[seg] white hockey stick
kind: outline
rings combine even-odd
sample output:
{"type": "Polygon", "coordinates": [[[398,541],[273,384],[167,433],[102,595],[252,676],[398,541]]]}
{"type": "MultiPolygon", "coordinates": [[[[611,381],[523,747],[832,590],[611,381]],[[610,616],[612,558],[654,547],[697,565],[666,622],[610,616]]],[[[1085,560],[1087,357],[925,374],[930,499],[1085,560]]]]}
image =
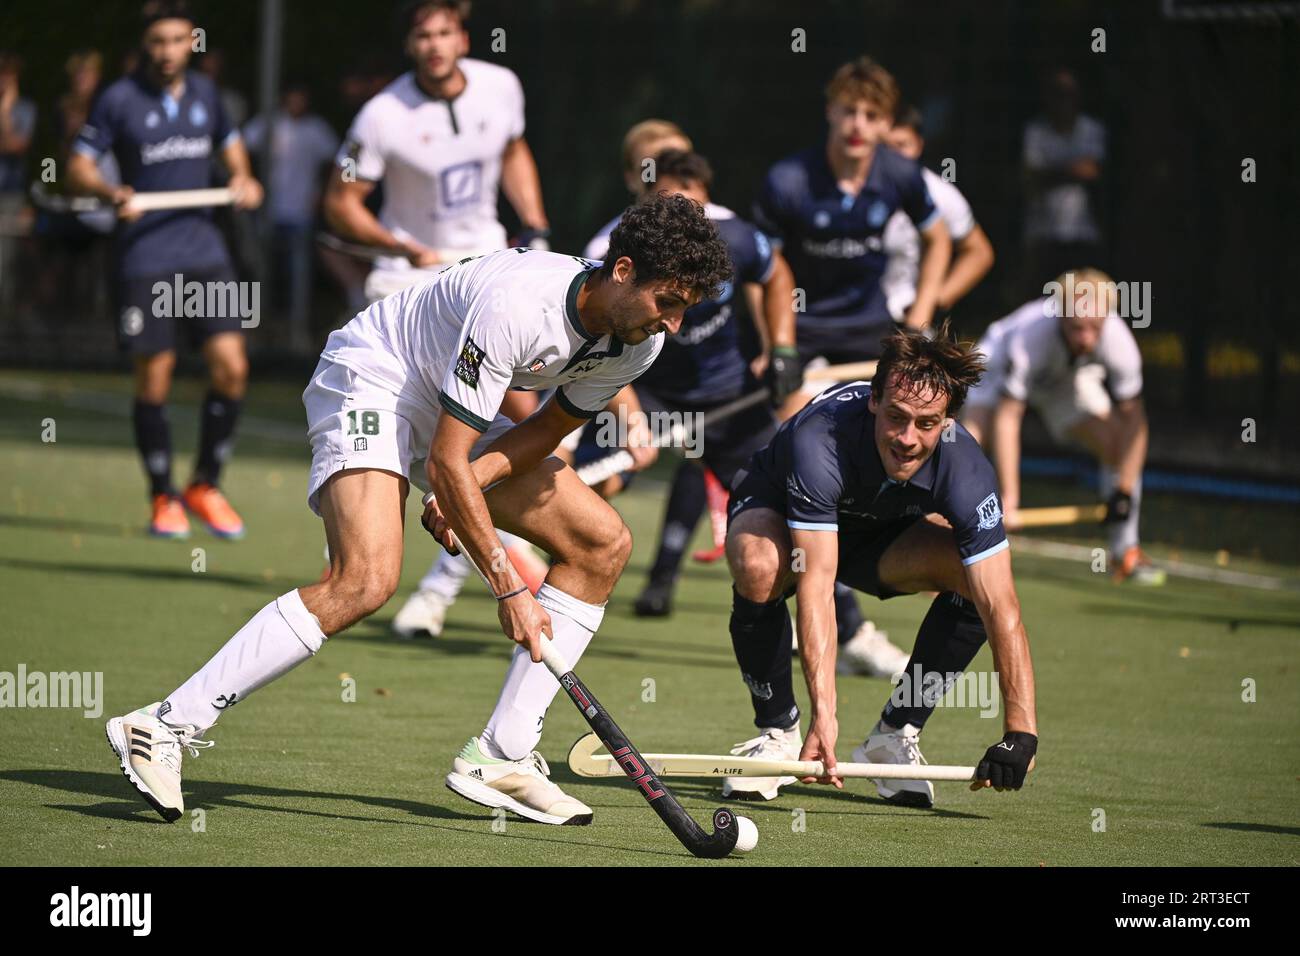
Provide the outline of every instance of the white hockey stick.
{"type": "MultiPolygon", "coordinates": [[[[661,754],[647,753],[642,756],[656,774],[666,777],[770,777],[774,776],[819,777],[826,775],[822,761],[773,760],[752,757],[698,754],[661,754]]],[[[909,765],[865,763],[837,763],[836,776],[843,778],[950,781],[973,781],[976,768],[969,766],[909,765]]],[[[589,734],[575,742],[567,758],[570,769],[579,776],[596,778],[622,776],[623,770],[611,755],[595,753],[602,745],[597,735],[589,734]]]]}

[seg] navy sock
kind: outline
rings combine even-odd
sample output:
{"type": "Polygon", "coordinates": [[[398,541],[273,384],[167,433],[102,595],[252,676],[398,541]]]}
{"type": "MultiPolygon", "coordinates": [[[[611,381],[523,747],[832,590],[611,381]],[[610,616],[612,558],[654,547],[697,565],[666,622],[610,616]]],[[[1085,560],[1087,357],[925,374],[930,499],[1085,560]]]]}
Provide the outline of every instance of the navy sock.
{"type": "Polygon", "coordinates": [[[745,682],[750,690],[756,726],[789,729],[799,720],[799,711],[793,694],[791,657],[792,625],[785,598],[765,603],[753,602],[739,595],[733,587],[733,607],[730,620],[730,631],[734,652],[745,682]]]}
{"type": "Polygon", "coordinates": [[[211,389],[202,401],[199,448],[194,474],[194,482],[218,485],[222,466],[229,455],[242,402],[222,395],[211,389]]]}
{"type": "Polygon", "coordinates": [[[171,483],[171,453],[170,430],[164,406],[147,403],[138,399],[134,402],[132,415],[135,439],[149,481],[151,497],[161,494],[175,494],[171,483]]]}
{"type": "Polygon", "coordinates": [[[850,640],[865,621],[857,601],[854,591],[846,585],[836,582],[834,589],[834,600],[837,624],[837,641],[841,645],[850,640]]]}
{"type": "Polygon", "coordinates": [[[902,680],[881,713],[881,719],[896,728],[909,723],[921,728],[948,687],[949,676],[963,673],[986,640],[986,631],[974,604],[954,592],[942,592],[934,600],[920,627],[913,651],[902,680]],[[898,700],[909,706],[896,706],[898,700]],[[921,678],[917,687],[918,667],[921,678]]]}
{"type": "Polygon", "coordinates": [[[670,581],[676,578],[686,549],[689,545],[694,531],[706,507],[705,479],[699,466],[683,461],[676,471],[666,506],[656,558],[650,572],[650,579],[655,582],[670,581]]]}

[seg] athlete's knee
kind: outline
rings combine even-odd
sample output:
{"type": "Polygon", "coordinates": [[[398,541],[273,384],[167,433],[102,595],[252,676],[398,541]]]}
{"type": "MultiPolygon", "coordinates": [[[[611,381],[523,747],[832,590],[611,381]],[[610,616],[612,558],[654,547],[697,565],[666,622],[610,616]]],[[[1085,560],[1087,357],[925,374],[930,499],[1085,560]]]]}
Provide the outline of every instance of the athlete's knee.
{"type": "Polygon", "coordinates": [[[398,587],[400,569],[376,562],[372,563],[345,565],[332,574],[327,584],[339,600],[355,614],[354,620],[358,620],[378,610],[393,596],[398,587]]]}
{"type": "Polygon", "coordinates": [[[764,602],[774,599],[784,590],[787,562],[782,559],[781,543],[766,536],[746,533],[735,535],[729,535],[727,541],[727,556],[737,593],[750,601],[764,602]]]}
{"type": "Polygon", "coordinates": [[[246,388],[249,370],[247,358],[241,353],[236,355],[223,356],[220,360],[213,362],[210,371],[210,381],[216,391],[229,398],[235,399],[242,398],[246,388]]]}

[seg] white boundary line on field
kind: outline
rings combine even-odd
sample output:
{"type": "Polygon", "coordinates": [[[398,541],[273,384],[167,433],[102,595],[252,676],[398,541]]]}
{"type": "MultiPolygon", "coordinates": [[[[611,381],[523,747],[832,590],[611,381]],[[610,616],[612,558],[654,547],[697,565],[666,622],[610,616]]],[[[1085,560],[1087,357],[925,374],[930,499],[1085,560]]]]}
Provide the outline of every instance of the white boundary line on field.
{"type": "MultiPolygon", "coordinates": [[[[1174,560],[1156,562],[1169,573],[1180,577],[1211,582],[1265,590],[1300,592],[1300,581],[1259,574],[1221,569],[1174,560]]],[[[1057,559],[1088,562],[1092,560],[1094,548],[1071,543],[1033,538],[1018,535],[1012,537],[1012,548],[1024,553],[1057,559]]]]}

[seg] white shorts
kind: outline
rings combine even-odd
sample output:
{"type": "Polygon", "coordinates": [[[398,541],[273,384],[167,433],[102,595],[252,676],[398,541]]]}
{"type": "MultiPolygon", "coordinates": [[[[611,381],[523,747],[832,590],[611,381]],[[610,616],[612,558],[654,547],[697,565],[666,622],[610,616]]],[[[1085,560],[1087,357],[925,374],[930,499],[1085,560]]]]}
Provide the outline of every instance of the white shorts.
{"type": "MultiPolygon", "coordinates": [[[[1072,429],[1088,416],[1107,417],[1113,405],[1106,383],[1106,369],[1102,364],[1090,363],[1075,369],[1069,376],[1045,386],[1034,388],[1029,395],[1028,404],[1034,408],[1057,443],[1064,444],[1069,440],[1072,429]]],[[[1002,337],[994,334],[981,339],[977,348],[987,356],[988,370],[977,385],[969,391],[965,404],[966,409],[984,408],[991,411],[1003,396],[1003,382],[1006,359],[1002,337]]]]}
{"type": "MultiPolygon", "coordinates": [[[[319,516],[319,491],[334,474],[348,469],[379,469],[407,478],[421,491],[429,491],[424,465],[441,408],[436,404],[412,401],[369,379],[349,367],[322,358],[303,394],[312,457],[307,504],[319,516]]],[[[471,450],[471,461],[514,425],[514,421],[499,413],[471,450]]]]}

